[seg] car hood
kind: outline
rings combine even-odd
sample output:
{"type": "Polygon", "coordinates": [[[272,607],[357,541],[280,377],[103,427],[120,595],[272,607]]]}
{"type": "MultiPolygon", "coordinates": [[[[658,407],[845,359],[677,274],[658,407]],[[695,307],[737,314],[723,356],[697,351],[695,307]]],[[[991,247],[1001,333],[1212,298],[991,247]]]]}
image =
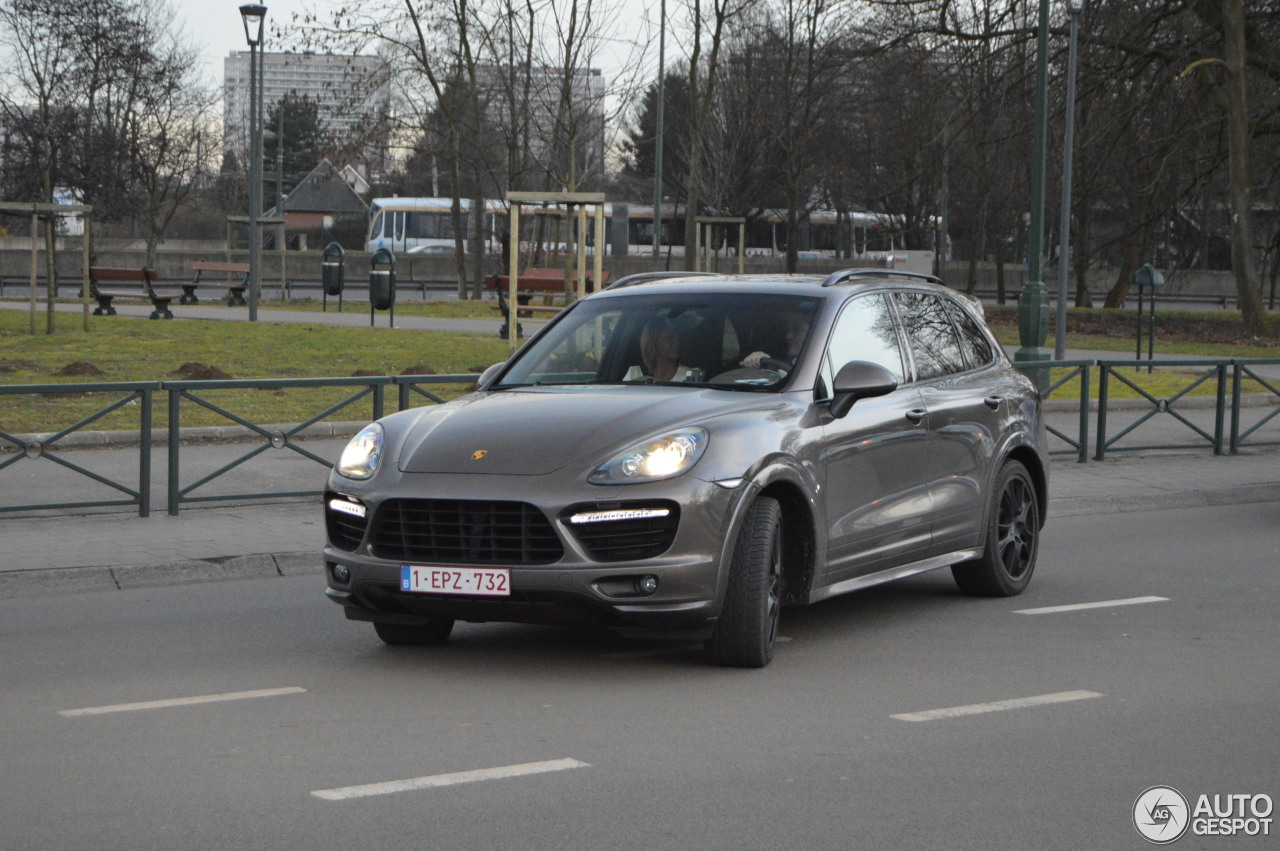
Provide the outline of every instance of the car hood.
{"type": "Polygon", "coordinates": [[[587,388],[534,388],[477,394],[436,408],[424,408],[404,439],[398,461],[399,470],[412,473],[534,475],[549,474],[580,458],[591,464],[603,463],[613,453],[665,429],[693,423],[764,402],[757,397],[744,399],[743,394],[687,388],[599,386],[587,388]]]}

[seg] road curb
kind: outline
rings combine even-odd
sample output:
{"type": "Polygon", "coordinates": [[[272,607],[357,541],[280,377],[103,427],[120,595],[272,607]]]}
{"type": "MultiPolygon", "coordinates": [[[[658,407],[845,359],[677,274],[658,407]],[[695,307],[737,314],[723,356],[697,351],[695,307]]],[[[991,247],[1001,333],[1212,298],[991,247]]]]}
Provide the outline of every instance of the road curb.
{"type": "Polygon", "coordinates": [[[233,580],[322,574],[322,561],[319,552],[290,552],[282,553],[244,555],[180,561],[168,563],[33,569],[0,572],[0,597],[22,597],[85,592],[138,589],[233,580]]]}

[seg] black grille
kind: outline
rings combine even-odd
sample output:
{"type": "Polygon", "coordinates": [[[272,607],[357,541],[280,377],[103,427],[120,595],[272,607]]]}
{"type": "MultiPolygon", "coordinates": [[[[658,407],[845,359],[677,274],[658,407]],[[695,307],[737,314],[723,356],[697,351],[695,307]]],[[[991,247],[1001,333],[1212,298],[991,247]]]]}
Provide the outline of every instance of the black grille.
{"type": "Polygon", "coordinates": [[[667,551],[673,543],[679,520],[679,508],[675,502],[657,502],[579,505],[570,508],[563,514],[567,526],[582,546],[594,559],[604,562],[630,561],[655,557],[667,551]],[[599,511],[645,509],[668,509],[668,514],[663,517],[612,520],[592,523],[573,523],[568,521],[574,514],[599,511]]]}
{"type": "Polygon", "coordinates": [[[395,560],[471,564],[549,564],[563,557],[562,544],[546,517],[532,505],[518,502],[423,499],[388,500],[377,510],[370,537],[370,548],[377,557],[395,560]]]}
{"type": "Polygon", "coordinates": [[[330,501],[335,498],[344,499],[332,493],[326,493],[325,498],[325,516],[327,533],[330,541],[335,547],[349,552],[356,550],[363,538],[367,525],[367,519],[338,511],[330,507],[330,501]]]}

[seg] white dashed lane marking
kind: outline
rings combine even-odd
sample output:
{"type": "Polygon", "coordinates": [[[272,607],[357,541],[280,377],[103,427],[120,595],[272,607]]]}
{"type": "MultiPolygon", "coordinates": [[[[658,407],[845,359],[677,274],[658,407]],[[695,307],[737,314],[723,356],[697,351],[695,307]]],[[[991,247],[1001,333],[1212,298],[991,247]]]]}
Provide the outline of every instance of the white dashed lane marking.
{"type": "Polygon", "coordinates": [[[314,791],[311,795],[327,800],[345,800],[449,786],[498,779],[504,779],[585,767],[590,765],[575,759],[567,758],[556,760],[422,777],[410,779],[314,791]]]}
{"type": "Polygon", "coordinates": [[[920,722],[1033,707],[1103,697],[1097,692],[1078,690],[987,703],[975,704],[917,712],[891,715],[891,717],[902,721],[920,722]]]}
{"type": "Polygon", "coordinates": [[[65,717],[74,717],[153,709],[182,707],[201,704],[271,697],[293,694],[304,693],[306,689],[299,687],[279,688],[218,694],[84,708],[58,711],[58,714],[65,717]]]}
{"type": "Polygon", "coordinates": [[[1131,598],[1067,605],[1017,610],[1013,613],[1031,615],[1069,612],[1103,608],[1129,606],[1168,601],[1168,598],[1156,596],[1144,596],[1131,598]]]}

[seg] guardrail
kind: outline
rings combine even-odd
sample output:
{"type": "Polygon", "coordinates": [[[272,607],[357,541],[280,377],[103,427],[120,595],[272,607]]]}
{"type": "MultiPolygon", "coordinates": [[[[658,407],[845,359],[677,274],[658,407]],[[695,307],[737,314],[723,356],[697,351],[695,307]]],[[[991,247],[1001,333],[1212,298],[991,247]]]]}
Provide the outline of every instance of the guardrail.
{"type": "MultiPolygon", "coordinates": [[[[388,387],[395,387],[397,411],[420,404],[446,401],[426,386],[474,383],[479,376],[472,374],[340,378],[61,384],[0,387],[0,397],[21,395],[124,394],[62,431],[32,439],[6,433],[0,419],[0,472],[22,462],[43,459],[124,494],[125,499],[69,501],[0,506],[0,512],[136,506],[140,517],[148,517],[151,509],[153,406],[155,394],[167,392],[167,511],[175,516],[185,504],[223,500],[253,500],[313,496],[321,490],[236,491],[209,495],[196,492],[271,449],[288,450],[326,469],[334,462],[299,445],[305,431],[341,411],[359,406],[374,420],[385,414],[388,387]],[[59,441],[114,412],[138,402],[137,488],[58,456],[59,441]],[[184,448],[182,418],[192,405],[204,408],[240,427],[255,445],[212,472],[184,485],[181,479],[184,448]],[[293,388],[352,388],[353,393],[289,427],[262,424],[206,397],[209,390],[247,390],[276,393],[293,388]]],[[[1100,369],[1095,459],[1102,460],[1108,452],[1154,449],[1211,448],[1215,454],[1236,453],[1243,446],[1280,445],[1280,439],[1260,440],[1259,431],[1280,414],[1280,389],[1255,369],[1262,365],[1280,365],[1280,358],[1199,361],[1159,360],[1153,362],[1083,360],[1038,362],[1028,368],[1068,371],[1051,384],[1047,396],[1079,377],[1077,430],[1072,434],[1048,426],[1049,434],[1067,446],[1050,452],[1073,455],[1081,463],[1089,461],[1092,370],[1100,369]],[[1163,368],[1195,368],[1202,371],[1171,397],[1157,398],[1123,376],[1119,370],[1148,365],[1163,368]],[[1116,446],[1118,442],[1154,417],[1171,416],[1197,438],[1188,443],[1116,446]],[[1109,390],[1116,381],[1133,388],[1151,409],[1116,433],[1109,432],[1114,404],[1109,390]],[[1212,429],[1208,430],[1190,421],[1176,408],[1197,386],[1216,380],[1212,429]],[[1246,425],[1241,390],[1246,379],[1259,383],[1274,400],[1269,411],[1246,425]]]]}

